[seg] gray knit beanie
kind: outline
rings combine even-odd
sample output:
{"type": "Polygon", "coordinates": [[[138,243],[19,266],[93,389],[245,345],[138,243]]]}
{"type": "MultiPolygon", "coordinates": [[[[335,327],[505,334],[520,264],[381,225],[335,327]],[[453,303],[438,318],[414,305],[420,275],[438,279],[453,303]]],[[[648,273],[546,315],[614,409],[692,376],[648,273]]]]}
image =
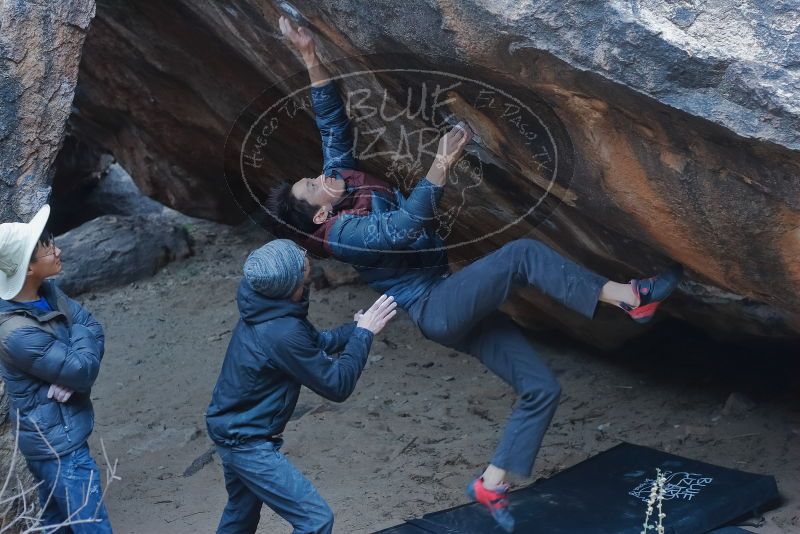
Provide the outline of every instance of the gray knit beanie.
{"type": "Polygon", "coordinates": [[[268,243],[251,253],[245,262],[243,270],[246,279],[252,288],[267,297],[280,299],[289,297],[292,293],[301,283],[304,277],[304,264],[305,252],[293,242],[286,239],[276,239],[268,243]]]}

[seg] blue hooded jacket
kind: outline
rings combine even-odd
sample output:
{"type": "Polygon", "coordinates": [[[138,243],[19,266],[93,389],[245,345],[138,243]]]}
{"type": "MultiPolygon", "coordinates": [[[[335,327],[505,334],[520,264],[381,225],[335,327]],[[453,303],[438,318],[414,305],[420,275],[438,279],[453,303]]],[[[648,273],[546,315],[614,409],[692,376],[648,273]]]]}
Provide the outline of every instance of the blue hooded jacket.
{"type": "Polygon", "coordinates": [[[104,336],[102,327],[87,310],[68,297],[51,281],[45,281],[39,291],[53,311],[45,311],[30,304],[0,300],[0,374],[5,382],[13,425],[19,425],[19,448],[25,457],[32,460],[52,459],[56,456],[61,457],[83,445],[91,434],[94,423],[94,415],[90,395],[91,388],[98,374],[104,351],[104,336]],[[46,397],[51,384],[57,384],[75,390],[68,402],[62,403],[46,397]]]}
{"type": "MultiPolygon", "coordinates": [[[[370,213],[366,215],[342,214],[336,219],[327,237],[327,243],[336,258],[355,267],[364,281],[377,291],[394,297],[399,306],[407,310],[428,292],[448,271],[448,260],[443,240],[431,229],[444,189],[422,177],[406,198],[399,189],[394,188],[391,195],[373,193],[370,213]]],[[[335,84],[331,82],[319,87],[311,87],[311,97],[317,126],[321,136],[324,163],[323,173],[342,179],[341,170],[357,168],[353,136],[343,102],[335,84]]]]}
{"type": "Polygon", "coordinates": [[[351,394],[366,363],[373,336],[369,330],[357,327],[353,321],[333,330],[318,332],[307,319],[308,303],[307,293],[299,303],[288,299],[272,299],[259,294],[242,278],[236,297],[241,317],[234,331],[206,415],[207,429],[212,440],[219,445],[232,446],[254,439],[268,438],[282,433],[296,406],[301,385],[330,400],[341,403],[351,394]],[[330,355],[340,353],[338,357],[330,355]]]}

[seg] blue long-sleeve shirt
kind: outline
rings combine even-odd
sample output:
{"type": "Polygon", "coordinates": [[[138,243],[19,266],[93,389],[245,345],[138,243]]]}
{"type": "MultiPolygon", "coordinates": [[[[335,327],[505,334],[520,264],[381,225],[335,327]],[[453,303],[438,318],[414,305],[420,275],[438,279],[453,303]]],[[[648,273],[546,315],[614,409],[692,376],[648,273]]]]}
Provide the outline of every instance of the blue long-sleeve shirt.
{"type": "Polygon", "coordinates": [[[282,433],[296,406],[301,386],[305,386],[321,396],[336,402],[344,401],[351,394],[366,363],[373,336],[371,332],[351,322],[333,330],[318,332],[307,319],[308,300],[270,299],[257,292],[243,279],[240,284],[237,299],[240,312],[240,319],[233,333],[206,415],[208,433],[216,444],[232,446],[252,439],[265,438],[282,433]]]}

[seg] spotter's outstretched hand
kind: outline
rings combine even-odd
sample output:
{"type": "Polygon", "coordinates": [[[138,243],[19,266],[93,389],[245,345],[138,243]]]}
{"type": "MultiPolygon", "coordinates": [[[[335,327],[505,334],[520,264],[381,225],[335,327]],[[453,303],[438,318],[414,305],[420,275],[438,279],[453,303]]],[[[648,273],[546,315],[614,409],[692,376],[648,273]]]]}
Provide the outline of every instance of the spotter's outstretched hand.
{"type": "Polygon", "coordinates": [[[397,304],[392,296],[382,295],[375,302],[367,311],[362,314],[357,314],[357,326],[368,330],[377,335],[396,314],[397,304]]]}
{"type": "Polygon", "coordinates": [[[461,121],[440,139],[436,157],[437,163],[441,165],[445,168],[448,168],[457,161],[463,151],[466,144],[469,143],[473,136],[472,130],[465,121],[461,121]]]}

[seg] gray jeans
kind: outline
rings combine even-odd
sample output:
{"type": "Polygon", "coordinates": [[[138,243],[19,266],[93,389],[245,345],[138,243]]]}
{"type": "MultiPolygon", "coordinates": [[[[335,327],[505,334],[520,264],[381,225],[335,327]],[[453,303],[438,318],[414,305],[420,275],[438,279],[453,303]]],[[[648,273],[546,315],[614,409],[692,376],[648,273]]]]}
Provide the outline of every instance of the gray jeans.
{"type": "Polygon", "coordinates": [[[491,460],[493,465],[523,476],[530,475],[543,437],[557,407],[561,389],[555,378],[517,325],[508,316],[496,310],[516,287],[532,286],[569,308],[589,318],[593,316],[601,289],[608,280],[565,258],[541,242],[529,239],[521,239],[511,242],[444,279],[431,289],[430,293],[410,307],[408,313],[427,338],[476,357],[487,367],[514,388],[519,398],[505,428],[502,439],[491,460]]]}

